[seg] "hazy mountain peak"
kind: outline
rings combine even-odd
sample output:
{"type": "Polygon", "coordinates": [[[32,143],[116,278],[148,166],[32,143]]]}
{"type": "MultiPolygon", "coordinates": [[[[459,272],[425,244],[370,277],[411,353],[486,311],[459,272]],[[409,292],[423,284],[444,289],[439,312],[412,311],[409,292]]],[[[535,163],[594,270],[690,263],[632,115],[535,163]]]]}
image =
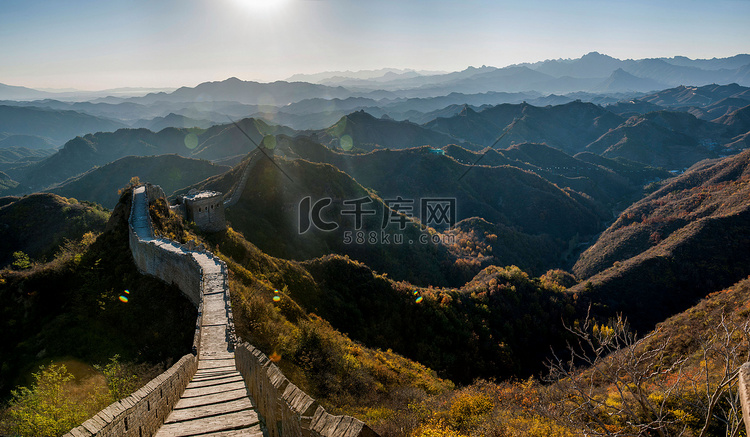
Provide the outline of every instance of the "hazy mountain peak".
{"type": "Polygon", "coordinates": [[[581,59],[593,59],[597,58],[606,59],[617,59],[612,57],[605,54],[602,54],[596,51],[592,51],[582,56],[581,59]]]}
{"type": "Polygon", "coordinates": [[[611,75],[595,89],[598,91],[609,92],[651,91],[657,89],[666,88],[665,84],[660,83],[655,80],[639,77],[626,71],[620,67],[613,71],[611,75]]]}
{"type": "Polygon", "coordinates": [[[629,77],[633,76],[634,77],[635,76],[627,72],[623,69],[622,68],[618,68],[612,72],[612,77],[629,77]]]}
{"type": "Polygon", "coordinates": [[[363,110],[355,111],[342,118],[345,118],[351,120],[363,120],[363,121],[367,120],[367,121],[376,119],[374,116],[362,109],[363,110]]]}
{"type": "Polygon", "coordinates": [[[461,111],[459,112],[458,116],[464,117],[476,114],[476,110],[475,112],[469,105],[465,104],[464,104],[461,111]]]}

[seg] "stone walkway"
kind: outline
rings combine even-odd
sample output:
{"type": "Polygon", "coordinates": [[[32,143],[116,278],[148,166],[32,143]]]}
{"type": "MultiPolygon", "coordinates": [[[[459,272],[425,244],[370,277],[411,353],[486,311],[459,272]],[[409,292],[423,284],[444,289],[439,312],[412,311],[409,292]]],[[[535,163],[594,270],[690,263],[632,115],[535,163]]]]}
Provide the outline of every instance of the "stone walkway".
{"type": "Polygon", "coordinates": [[[256,149],[252,154],[247,163],[244,170],[243,169],[243,174],[239,182],[235,186],[233,190],[229,199],[224,202],[225,208],[233,206],[238,202],[243,192],[252,169],[256,161],[262,153],[256,149]]]}
{"type": "Polygon", "coordinates": [[[137,235],[143,240],[151,240],[163,249],[188,253],[199,263],[203,270],[204,284],[200,350],[198,358],[198,369],[182,396],[157,433],[156,437],[199,436],[263,436],[255,404],[247,391],[243,380],[235,365],[234,352],[230,351],[227,339],[227,303],[224,285],[226,279],[219,263],[204,253],[189,251],[162,239],[154,239],[148,215],[148,200],[143,186],[134,190],[134,211],[132,223],[137,235]]]}

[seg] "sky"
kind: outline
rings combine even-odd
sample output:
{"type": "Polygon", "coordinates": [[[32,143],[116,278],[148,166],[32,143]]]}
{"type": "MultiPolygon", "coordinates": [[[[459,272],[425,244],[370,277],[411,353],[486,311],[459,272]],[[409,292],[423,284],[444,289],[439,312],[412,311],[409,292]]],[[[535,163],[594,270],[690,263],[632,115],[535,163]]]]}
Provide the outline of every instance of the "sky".
{"type": "Polygon", "coordinates": [[[0,0],[0,83],[42,89],[64,89],[97,90],[124,87],[180,87],[234,77],[265,82],[284,79],[296,73],[391,68],[452,71],[483,65],[501,67],[517,63],[563,58],[577,58],[594,50],[623,60],[681,55],[693,58],[727,57],[750,51],[750,0],[518,0],[247,0],[0,0]]]}

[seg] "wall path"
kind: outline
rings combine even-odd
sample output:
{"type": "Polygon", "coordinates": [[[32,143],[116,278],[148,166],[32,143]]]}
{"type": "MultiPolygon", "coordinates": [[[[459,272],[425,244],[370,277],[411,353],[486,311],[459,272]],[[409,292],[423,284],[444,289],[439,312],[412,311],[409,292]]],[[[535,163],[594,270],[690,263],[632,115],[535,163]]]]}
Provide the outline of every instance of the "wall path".
{"type": "MultiPolygon", "coordinates": [[[[160,187],[147,184],[134,188],[130,218],[130,246],[136,266],[143,272],[179,286],[180,290],[199,308],[192,354],[186,355],[168,370],[129,397],[114,403],[64,437],[117,436],[137,437],[220,436],[279,437],[283,436],[338,437],[378,437],[375,433],[361,421],[350,416],[331,416],[314,400],[288,381],[277,367],[260,351],[245,343],[240,344],[235,354],[235,340],[226,264],[199,245],[184,245],[154,236],[148,209],[149,202],[165,196],[160,187]],[[260,404],[255,404],[254,397],[261,400],[260,404]]],[[[239,184],[231,198],[238,199],[245,184],[239,184]]],[[[248,163],[243,176],[245,180],[257,153],[248,163]]]]}
{"type": "Polygon", "coordinates": [[[236,204],[239,200],[245,187],[251,171],[255,163],[259,158],[262,154],[262,152],[255,150],[252,154],[245,166],[242,176],[238,182],[233,188],[232,193],[228,199],[224,201],[225,208],[230,207],[236,204]]]}

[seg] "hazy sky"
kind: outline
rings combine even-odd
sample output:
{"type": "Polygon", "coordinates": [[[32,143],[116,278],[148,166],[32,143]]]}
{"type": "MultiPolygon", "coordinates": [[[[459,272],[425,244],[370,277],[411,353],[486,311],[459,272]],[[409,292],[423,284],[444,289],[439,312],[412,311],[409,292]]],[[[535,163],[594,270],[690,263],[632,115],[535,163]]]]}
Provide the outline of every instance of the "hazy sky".
{"type": "Polygon", "coordinates": [[[273,81],[301,72],[372,69],[387,67],[453,71],[480,65],[498,66],[556,58],[576,58],[593,50],[622,59],[682,55],[694,58],[726,57],[750,51],[750,0],[608,0],[586,1],[540,0],[499,1],[467,0],[65,0],[53,1],[23,0],[0,0],[0,83],[40,88],[100,89],[129,86],[161,87],[194,86],[201,82],[236,77],[245,80],[273,81]]]}

